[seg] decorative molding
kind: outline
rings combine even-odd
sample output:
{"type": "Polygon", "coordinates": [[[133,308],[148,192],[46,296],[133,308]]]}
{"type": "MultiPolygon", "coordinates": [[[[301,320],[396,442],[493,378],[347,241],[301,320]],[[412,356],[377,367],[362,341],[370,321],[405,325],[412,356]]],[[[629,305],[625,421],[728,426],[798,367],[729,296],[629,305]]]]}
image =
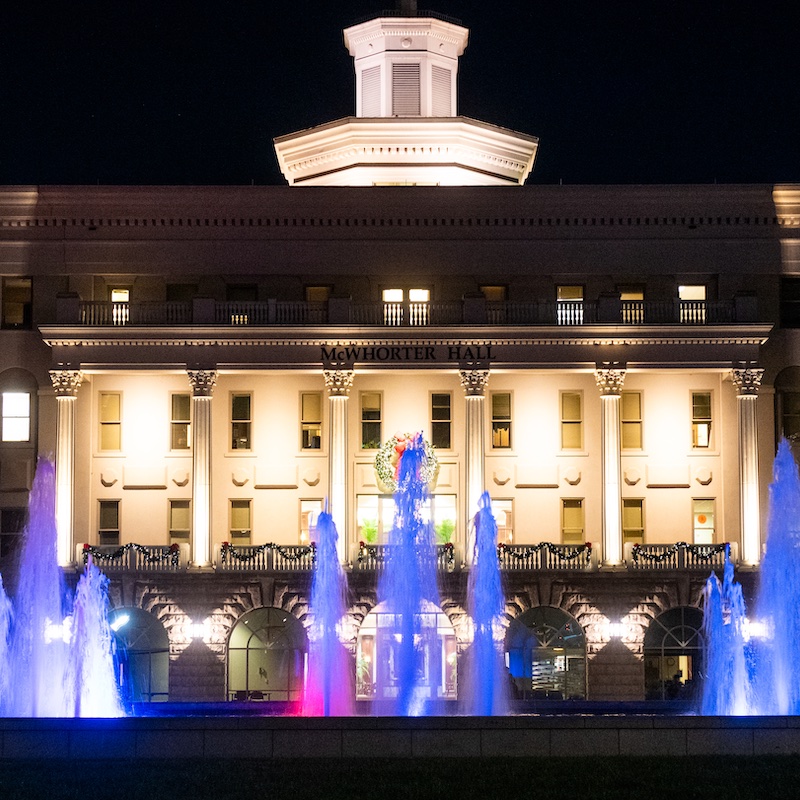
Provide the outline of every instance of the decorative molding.
{"type": "Polygon", "coordinates": [[[620,362],[603,362],[598,364],[594,374],[597,386],[602,396],[620,396],[623,387],[626,373],[626,365],[620,362]]]}
{"type": "Polygon", "coordinates": [[[200,369],[196,370],[187,370],[188,378],[193,390],[193,397],[211,397],[216,384],[218,374],[216,370],[211,370],[200,369]]]}
{"type": "Polygon", "coordinates": [[[56,397],[76,397],[83,380],[84,374],[79,370],[67,369],[49,370],[49,372],[52,384],[55,391],[56,397]]]}
{"type": "Polygon", "coordinates": [[[326,389],[329,397],[339,396],[348,397],[353,383],[355,371],[346,369],[337,369],[323,369],[323,375],[326,389]]]}
{"type": "Polygon", "coordinates": [[[488,368],[474,367],[459,370],[459,374],[461,385],[467,397],[474,396],[483,396],[489,379],[490,371],[488,368]]]}
{"type": "Polygon", "coordinates": [[[758,394],[765,369],[756,367],[755,364],[743,364],[740,366],[734,367],[731,372],[732,380],[739,397],[748,396],[754,396],[758,394]]]}

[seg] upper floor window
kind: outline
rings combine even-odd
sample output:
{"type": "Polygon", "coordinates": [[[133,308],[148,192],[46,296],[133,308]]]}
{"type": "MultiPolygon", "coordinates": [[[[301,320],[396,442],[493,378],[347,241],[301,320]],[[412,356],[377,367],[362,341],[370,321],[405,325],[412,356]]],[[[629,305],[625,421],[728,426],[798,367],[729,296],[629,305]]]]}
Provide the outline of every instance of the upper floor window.
{"type": "Polygon", "coordinates": [[[324,504],[322,499],[300,499],[300,528],[299,543],[302,545],[307,545],[312,541],[317,541],[315,533],[315,530],[319,516],[323,509],[324,504]]]}
{"type": "Polygon", "coordinates": [[[100,392],[99,397],[99,451],[121,451],[121,394],[117,392],[100,392]]]}
{"type": "Polygon", "coordinates": [[[31,395],[27,392],[3,392],[0,396],[0,403],[2,407],[2,423],[1,438],[3,442],[28,442],[31,438],[31,395]]]}
{"type": "Polygon", "coordinates": [[[644,541],[644,501],[641,499],[630,499],[626,498],[622,500],[622,520],[623,542],[626,543],[642,544],[644,541]]]}
{"type": "Polygon", "coordinates": [[[693,542],[696,544],[711,544],[715,543],[715,500],[711,498],[692,499],[693,521],[693,542]]]}
{"type": "Polygon", "coordinates": [[[171,395],[170,449],[175,450],[182,450],[189,449],[191,444],[191,395],[184,393],[171,395]]]}
{"type": "Polygon", "coordinates": [[[100,545],[119,545],[120,541],[120,500],[99,500],[99,507],[98,532],[98,540],[100,545]]]}
{"type": "Polygon", "coordinates": [[[621,448],[642,450],[643,442],[642,401],[641,392],[623,391],[621,395],[620,415],[621,421],[621,448]]]}
{"type": "Polygon", "coordinates": [[[575,285],[560,285],[556,287],[556,310],[557,324],[562,325],[582,324],[583,320],[583,307],[584,293],[583,286],[575,285]]]}
{"type": "Polygon", "coordinates": [[[512,447],[512,439],[511,435],[512,421],[511,394],[504,392],[491,393],[492,435],[492,447],[505,449],[512,447]]]}
{"type": "Polygon", "coordinates": [[[112,320],[115,325],[123,325],[128,323],[130,319],[130,289],[123,287],[111,287],[109,290],[109,298],[112,304],[112,320]]]}
{"type": "Polygon", "coordinates": [[[560,396],[561,410],[561,449],[583,449],[582,392],[563,391],[560,396]]]}
{"type": "Polygon", "coordinates": [[[305,300],[308,302],[320,303],[329,301],[332,291],[332,287],[329,285],[310,285],[305,287],[305,300]]]}
{"type": "Polygon", "coordinates": [[[496,520],[498,536],[498,544],[513,544],[514,540],[514,503],[513,499],[500,499],[492,498],[491,503],[492,512],[496,520]]]}
{"type": "Polygon", "coordinates": [[[251,450],[251,428],[252,424],[251,413],[251,394],[231,394],[231,450],[251,450]]]}
{"type": "Polygon", "coordinates": [[[620,296],[622,322],[626,324],[643,324],[645,321],[644,294],[644,287],[640,285],[620,285],[618,289],[620,296]]]}
{"type": "Polygon", "coordinates": [[[169,536],[170,544],[188,543],[190,538],[191,526],[191,503],[189,499],[169,500],[169,536]]]}
{"type": "Polygon", "coordinates": [[[706,302],[707,298],[705,285],[680,285],[678,288],[679,310],[679,321],[682,323],[702,323],[706,322],[706,302]]]}
{"type": "Polygon", "coordinates": [[[30,277],[3,277],[2,282],[2,329],[19,329],[28,330],[32,328],[32,281],[30,277]]]}
{"type": "Polygon", "coordinates": [[[301,447],[305,450],[321,450],[322,393],[318,392],[301,393],[301,447]]]}
{"type": "Polygon", "coordinates": [[[570,544],[575,545],[585,543],[584,501],[583,498],[563,498],[561,502],[561,540],[563,544],[570,544]]]}
{"type": "Polygon", "coordinates": [[[712,412],[711,392],[692,392],[692,446],[695,448],[710,448],[711,440],[712,412]]]}
{"type": "Polygon", "coordinates": [[[450,393],[431,393],[431,442],[434,447],[444,449],[451,449],[452,409],[452,397],[450,393]]]}
{"type": "Polygon", "coordinates": [[[361,427],[361,449],[379,449],[382,444],[382,432],[381,428],[382,418],[382,395],[378,392],[362,392],[360,397],[361,427]]]}
{"type": "Polygon", "coordinates": [[[407,290],[400,288],[389,288],[382,291],[384,325],[426,325],[429,321],[430,290],[425,288],[411,288],[407,290]]]}
{"type": "Polygon", "coordinates": [[[782,277],[780,283],[780,326],[786,328],[795,328],[800,327],[800,278],[796,277],[782,277]]]}
{"type": "Polygon", "coordinates": [[[493,302],[503,302],[507,300],[507,287],[504,285],[481,285],[479,289],[486,301],[493,302]]]}
{"type": "Polygon", "coordinates": [[[245,545],[250,543],[252,524],[252,501],[249,499],[230,499],[229,519],[230,523],[229,528],[231,544],[245,545]]]}

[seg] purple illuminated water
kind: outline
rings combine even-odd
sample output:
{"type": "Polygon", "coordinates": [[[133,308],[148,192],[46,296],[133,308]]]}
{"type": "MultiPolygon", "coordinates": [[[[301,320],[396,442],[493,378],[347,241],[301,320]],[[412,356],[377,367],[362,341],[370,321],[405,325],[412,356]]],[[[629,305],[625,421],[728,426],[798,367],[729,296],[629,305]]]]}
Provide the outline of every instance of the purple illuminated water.
{"type": "Polygon", "coordinates": [[[5,691],[0,697],[0,716],[23,717],[118,716],[122,713],[117,692],[106,612],[107,608],[106,579],[90,564],[82,578],[74,601],[67,589],[56,557],[55,494],[55,473],[52,463],[40,459],[30,495],[29,522],[24,533],[17,585],[12,608],[0,597],[0,604],[6,608],[0,611],[9,630],[0,662],[5,662],[5,691]]]}
{"type": "Polygon", "coordinates": [[[347,612],[346,594],[347,590],[346,579],[337,553],[338,531],[330,514],[325,512],[320,514],[315,528],[317,540],[316,561],[310,600],[312,619],[310,634],[310,647],[304,709],[304,713],[309,716],[352,716],[354,699],[354,671],[352,662],[339,637],[339,628],[347,612]]]}
{"type": "Polygon", "coordinates": [[[437,615],[430,610],[439,608],[439,596],[436,581],[436,566],[433,525],[425,520],[424,507],[429,495],[427,484],[421,475],[427,459],[421,434],[416,434],[408,444],[400,459],[397,489],[394,496],[395,506],[394,525],[390,535],[390,552],[379,586],[379,598],[385,605],[385,641],[390,648],[388,668],[396,688],[392,712],[400,716],[418,716],[432,712],[435,699],[432,688],[437,682],[424,679],[432,665],[424,663],[438,650],[437,615]]]}
{"type": "Polygon", "coordinates": [[[708,714],[800,715],[800,561],[800,475],[788,441],[782,438],[773,466],[773,481],[769,489],[769,516],[765,555],[761,563],[759,589],[755,605],[757,625],[750,624],[745,632],[745,610],[740,587],[732,578],[732,566],[726,564],[724,581],[715,585],[715,578],[710,579],[706,599],[706,674],[702,711],[708,714]]]}
{"type": "Polygon", "coordinates": [[[473,641],[470,650],[467,684],[468,698],[464,706],[469,714],[484,716],[505,714],[509,711],[508,678],[501,646],[503,633],[501,622],[505,603],[497,553],[497,524],[492,512],[489,494],[485,491],[479,500],[479,509],[474,519],[475,529],[475,540],[472,563],[468,584],[469,611],[473,621],[474,631],[473,641]]]}

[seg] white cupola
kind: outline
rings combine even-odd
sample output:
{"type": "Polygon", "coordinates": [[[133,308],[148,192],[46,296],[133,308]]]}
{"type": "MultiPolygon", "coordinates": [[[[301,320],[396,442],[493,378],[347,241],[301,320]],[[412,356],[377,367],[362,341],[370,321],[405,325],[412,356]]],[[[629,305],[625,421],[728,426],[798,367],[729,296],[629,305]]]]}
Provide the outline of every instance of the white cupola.
{"type": "Polygon", "coordinates": [[[395,11],[383,11],[379,16],[344,29],[344,42],[354,60],[356,83],[356,115],[274,139],[276,153],[282,172],[290,185],[365,186],[374,185],[421,185],[482,186],[523,184],[532,168],[539,141],[534,137],[457,114],[457,85],[458,60],[466,48],[469,32],[457,21],[429,11],[417,11],[416,0],[399,0],[395,11]]]}

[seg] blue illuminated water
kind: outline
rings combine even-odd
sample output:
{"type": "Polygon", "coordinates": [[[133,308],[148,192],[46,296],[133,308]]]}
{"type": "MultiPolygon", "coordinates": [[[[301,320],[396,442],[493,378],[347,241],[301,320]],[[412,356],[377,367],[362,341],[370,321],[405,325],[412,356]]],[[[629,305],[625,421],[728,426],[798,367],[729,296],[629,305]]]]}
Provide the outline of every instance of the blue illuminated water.
{"type": "Polygon", "coordinates": [[[480,499],[478,511],[474,518],[475,536],[473,559],[468,582],[468,605],[474,628],[473,642],[470,649],[467,683],[467,701],[464,705],[469,714],[484,716],[505,714],[509,711],[508,677],[501,645],[503,632],[501,624],[505,601],[501,580],[497,550],[497,524],[492,512],[489,494],[485,491],[480,499]]]}
{"type": "Polygon", "coordinates": [[[316,562],[310,601],[312,620],[310,631],[310,648],[304,708],[304,714],[311,716],[344,716],[353,714],[354,692],[354,670],[350,657],[340,641],[340,627],[347,613],[347,582],[337,551],[338,532],[330,513],[320,513],[315,529],[317,541],[316,562]]]}
{"type": "Polygon", "coordinates": [[[425,663],[430,654],[437,652],[437,615],[430,610],[439,608],[439,595],[436,582],[436,564],[433,525],[425,519],[424,508],[429,495],[428,485],[421,475],[427,459],[421,434],[416,434],[410,441],[400,459],[396,492],[394,496],[395,508],[394,525],[390,535],[390,553],[379,583],[379,600],[385,604],[386,642],[390,648],[389,667],[397,693],[392,704],[392,713],[401,716],[417,716],[432,712],[436,699],[433,695],[431,681],[424,678],[431,665],[425,663]]]}
{"type": "Polygon", "coordinates": [[[8,632],[0,638],[0,660],[5,678],[0,684],[0,715],[19,717],[118,716],[122,714],[114,673],[110,631],[107,620],[107,580],[89,563],[74,597],[67,589],[62,571],[57,562],[55,514],[55,471],[52,463],[40,459],[30,495],[29,522],[25,529],[13,604],[3,594],[0,598],[0,626],[8,632]]]}

